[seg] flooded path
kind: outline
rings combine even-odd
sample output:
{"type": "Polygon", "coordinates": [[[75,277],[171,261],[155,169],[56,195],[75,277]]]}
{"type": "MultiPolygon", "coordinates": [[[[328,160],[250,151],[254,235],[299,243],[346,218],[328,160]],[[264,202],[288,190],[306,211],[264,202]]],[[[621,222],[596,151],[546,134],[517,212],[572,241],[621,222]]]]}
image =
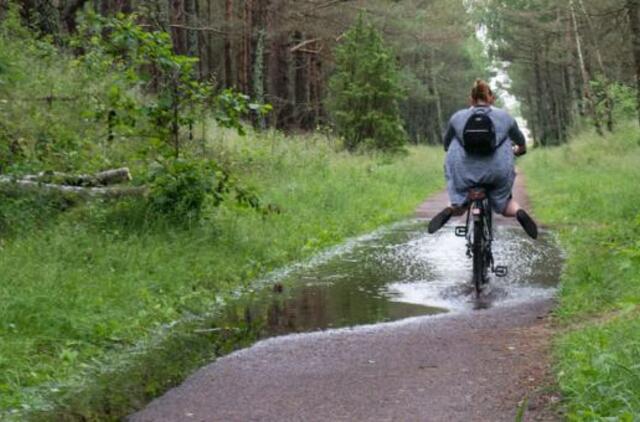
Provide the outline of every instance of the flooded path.
{"type": "MultiPolygon", "coordinates": [[[[497,264],[509,266],[507,278],[492,277],[489,290],[477,300],[471,287],[471,262],[466,256],[465,239],[455,237],[451,224],[435,235],[427,235],[425,220],[409,221],[347,243],[309,262],[274,275],[261,283],[262,287],[227,304],[223,312],[198,330],[234,332],[235,344],[245,348],[221,358],[195,373],[185,382],[131,417],[132,421],[357,420],[514,420],[518,402],[533,392],[548,374],[547,351],[549,333],[545,322],[562,268],[562,254],[550,233],[543,231],[540,239],[532,241],[510,222],[499,218],[494,253],[497,264]]],[[[421,206],[422,211],[441,208],[442,194],[421,206]]],[[[514,194],[524,194],[521,185],[514,194]]]]}
{"type": "Polygon", "coordinates": [[[258,340],[279,335],[386,322],[417,316],[468,311],[476,309],[504,306],[552,296],[561,268],[561,252],[551,237],[545,236],[535,243],[524,236],[523,231],[515,227],[497,227],[496,234],[495,255],[500,264],[507,265],[510,271],[506,278],[493,278],[487,292],[480,299],[476,298],[471,285],[471,262],[466,256],[465,240],[454,236],[453,227],[447,227],[435,235],[427,235],[425,221],[417,220],[401,224],[354,242],[346,248],[337,250],[320,259],[264,282],[265,286],[228,304],[224,313],[211,326],[233,327],[247,324],[253,327],[253,334],[258,340]]]}

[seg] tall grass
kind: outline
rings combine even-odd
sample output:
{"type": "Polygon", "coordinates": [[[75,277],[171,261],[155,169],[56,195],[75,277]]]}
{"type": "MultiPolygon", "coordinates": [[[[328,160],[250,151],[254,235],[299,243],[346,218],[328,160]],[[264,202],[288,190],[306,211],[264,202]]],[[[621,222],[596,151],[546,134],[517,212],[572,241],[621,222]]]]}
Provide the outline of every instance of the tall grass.
{"type": "MultiPolygon", "coordinates": [[[[229,203],[211,211],[202,222],[180,227],[146,223],[135,202],[116,204],[93,203],[46,215],[39,226],[28,224],[3,241],[0,256],[0,273],[4,275],[0,288],[0,410],[41,407],[39,392],[43,386],[56,390],[60,382],[84,374],[87,368],[100,365],[105,356],[122,353],[148,336],[159,326],[212,309],[221,297],[273,269],[308,256],[346,238],[410,215],[419,202],[442,185],[441,163],[442,153],[436,148],[410,148],[408,156],[394,159],[337,153],[327,139],[322,137],[287,137],[276,133],[240,138],[220,137],[211,145],[219,160],[225,161],[245,183],[253,186],[265,202],[272,204],[274,212],[266,216],[229,203]]],[[[37,208],[19,207],[14,200],[0,203],[2,213],[17,222],[21,217],[14,212],[39,212],[37,208]]]]}
{"type": "Polygon", "coordinates": [[[560,303],[554,314],[570,333],[559,337],[556,347],[558,381],[566,400],[569,420],[599,420],[610,417],[616,420],[635,420],[640,414],[640,324],[637,307],[640,302],[640,175],[640,134],[636,125],[628,124],[604,138],[589,133],[580,135],[566,146],[534,152],[524,165],[537,217],[557,230],[569,255],[559,295],[560,303]]]}

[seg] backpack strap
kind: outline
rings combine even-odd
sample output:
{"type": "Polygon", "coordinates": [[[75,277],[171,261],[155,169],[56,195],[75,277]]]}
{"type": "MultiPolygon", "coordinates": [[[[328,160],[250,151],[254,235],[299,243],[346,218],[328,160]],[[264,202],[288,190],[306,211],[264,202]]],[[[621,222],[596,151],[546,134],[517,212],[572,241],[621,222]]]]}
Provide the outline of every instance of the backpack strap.
{"type": "Polygon", "coordinates": [[[508,132],[500,141],[496,143],[495,150],[497,150],[504,144],[509,138],[508,132]]]}

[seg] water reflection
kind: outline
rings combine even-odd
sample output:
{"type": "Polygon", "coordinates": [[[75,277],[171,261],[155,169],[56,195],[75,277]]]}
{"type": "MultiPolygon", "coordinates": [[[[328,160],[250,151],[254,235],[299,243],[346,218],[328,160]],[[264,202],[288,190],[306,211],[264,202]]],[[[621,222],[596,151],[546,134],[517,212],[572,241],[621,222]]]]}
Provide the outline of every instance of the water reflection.
{"type": "Polygon", "coordinates": [[[465,254],[465,240],[455,237],[452,229],[444,229],[436,235],[427,235],[423,222],[415,222],[395,229],[357,244],[343,253],[338,254],[321,263],[297,269],[277,280],[276,289],[271,285],[251,294],[246,295],[229,304],[214,324],[222,326],[241,326],[257,339],[286,334],[390,321],[415,316],[487,308],[551,295],[561,269],[561,254],[556,244],[547,235],[536,241],[530,241],[518,228],[497,228],[495,254],[497,263],[509,266],[509,276],[501,279],[493,277],[490,286],[480,298],[476,298],[470,283],[471,265],[465,254]]]}
{"type": "Polygon", "coordinates": [[[529,241],[519,229],[498,228],[495,252],[498,263],[511,267],[509,278],[491,280],[491,289],[477,301],[470,284],[471,268],[465,253],[464,239],[456,238],[451,228],[444,228],[435,236],[426,234],[425,222],[414,222],[398,226],[380,234],[361,239],[300,267],[279,273],[260,289],[240,295],[217,309],[215,315],[191,316],[164,328],[160,335],[143,348],[132,348],[128,364],[97,366],[89,369],[85,379],[94,379],[96,383],[84,384],[80,391],[46,385],[46,395],[50,395],[49,403],[60,403],[55,410],[60,417],[40,419],[76,419],[78,414],[69,415],[69,410],[78,408],[67,404],[77,402],[83,406],[96,397],[105,397],[104,407],[97,413],[116,418],[111,409],[123,409],[123,403],[130,403],[140,395],[127,395],[143,386],[145,398],[149,399],[179,382],[186,373],[232,351],[247,347],[264,338],[287,334],[374,323],[445,312],[461,312],[550,296],[561,271],[561,254],[555,243],[545,236],[536,242],[529,241]]]}

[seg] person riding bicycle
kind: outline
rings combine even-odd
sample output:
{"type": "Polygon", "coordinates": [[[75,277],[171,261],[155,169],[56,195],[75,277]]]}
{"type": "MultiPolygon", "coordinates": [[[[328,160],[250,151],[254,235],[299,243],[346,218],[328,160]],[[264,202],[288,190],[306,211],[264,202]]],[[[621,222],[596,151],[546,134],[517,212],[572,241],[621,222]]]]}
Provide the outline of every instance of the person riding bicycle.
{"type": "Polygon", "coordinates": [[[477,79],[471,91],[471,107],[457,111],[451,118],[444,136],[444,147],[447,152],[445,164],[445,173],[450,204],[430,221],[428,228],[429,234],[441,229],[453,215],[462,215],[469,206],[468,193],[471,188],[481,186],[485,188],[494,211],[507,217],[515,217],[529,236],[535,239],[538,234],[537,225],[527,213],[512,197],[512,190],[515,179],[514,156],[526,154],[526,140],[519,128],[515,119],[502,109],[492,106],[495,100],[491,88],[485,81],[477,79]]]}

